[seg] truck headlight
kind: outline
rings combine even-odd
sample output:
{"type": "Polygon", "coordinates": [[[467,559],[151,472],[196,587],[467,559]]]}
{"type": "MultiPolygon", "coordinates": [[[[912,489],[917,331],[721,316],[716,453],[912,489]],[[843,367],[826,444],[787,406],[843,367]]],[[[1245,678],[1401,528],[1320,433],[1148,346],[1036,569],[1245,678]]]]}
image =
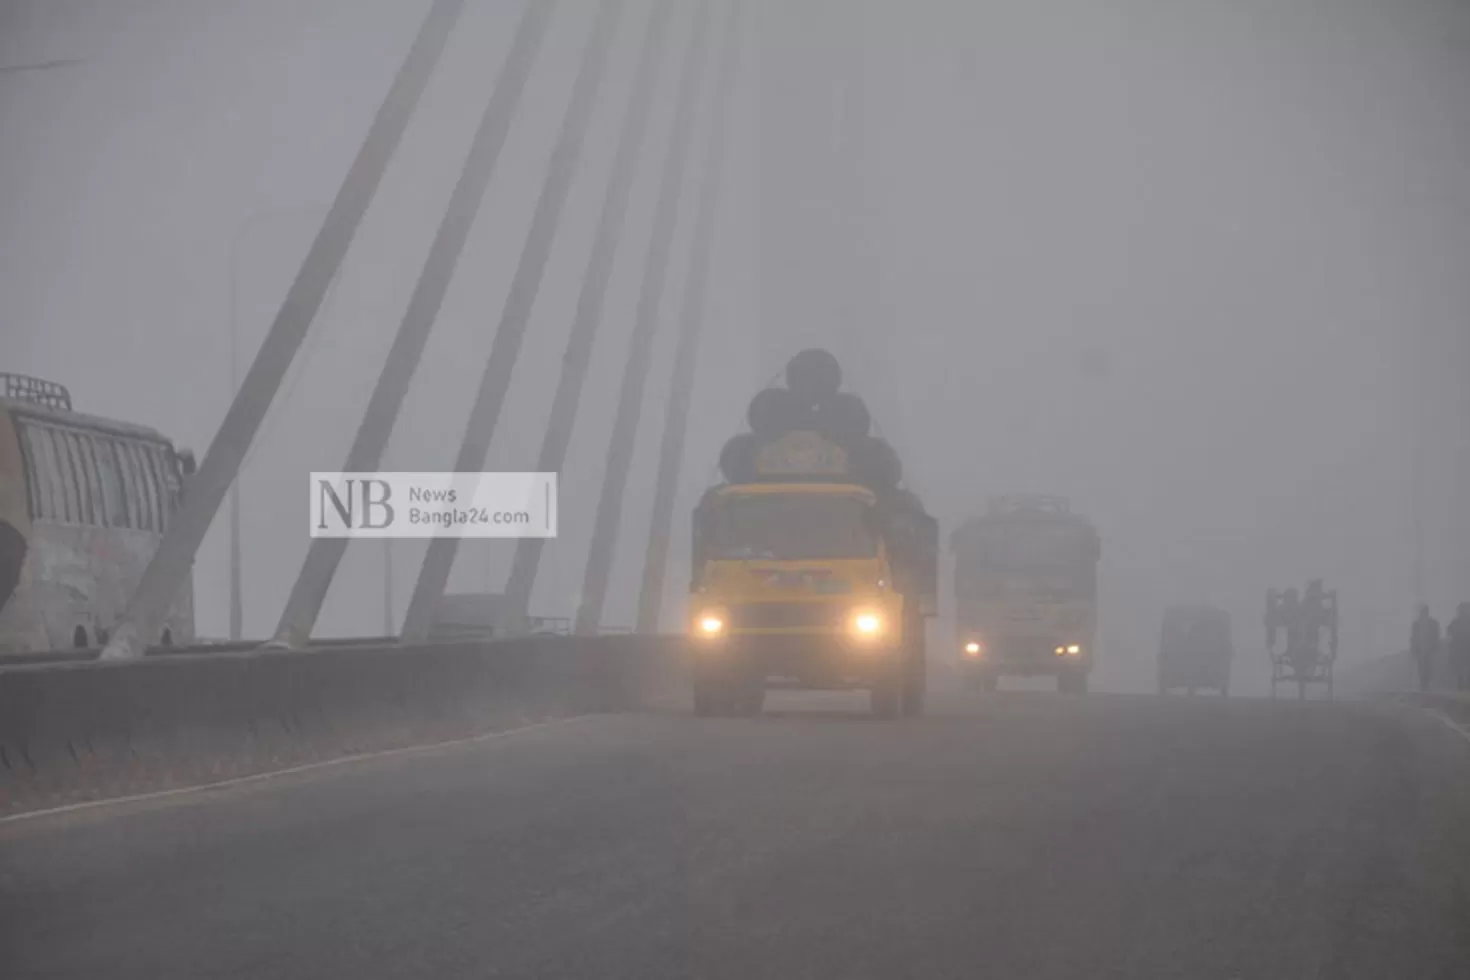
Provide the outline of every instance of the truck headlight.
{"type": "Polygon", "coordinates": [[[1058,656],[1078,656],[1081,652],[1081,646],[1077,644],[1068,644],[1066,645],[1060,645],[1055,648],[1055,654],[1058,656]]]}
{"type": "Polygon", "coordinates": [[[701,636],[708,637],[716,637],[724,634],[727,625],[726,617],[722,611],[714,610],[707,610],[696,617],[694,624],[696,633],[701,636]]]}
{"type": "Polygon", "coordinates": [[[1070,655],[1079,655],[1081,652],[1081,646],[1076,644],[1072,644],[1067,647],[1067,653],[1070,655]]]}
{"type": "Polygon", "coordinates": [[[852,620],[852,631],[861,637],[873,637],[879,635],[883,629],[883,621],[881,616],[876,612],[866,610],[856,613],[852,620]]]}
{"type": "Polygon", "coordinates": [[[966,656],[970,658],[978,658],[983,652],[983,647],[981,643],[973,640],[965,643],[963,650],[966,656]]]}

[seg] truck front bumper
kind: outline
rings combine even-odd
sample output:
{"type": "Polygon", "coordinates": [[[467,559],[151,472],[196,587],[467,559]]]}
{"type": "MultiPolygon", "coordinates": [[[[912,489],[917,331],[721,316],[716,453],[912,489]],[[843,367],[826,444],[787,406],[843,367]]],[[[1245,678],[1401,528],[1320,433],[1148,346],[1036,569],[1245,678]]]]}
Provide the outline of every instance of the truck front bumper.
{"type": "Polygon", "coordinates": [[[962,639],[960,643],[961,669],[967,673],[976,675],[1035,676],[1052,676],[1072,670],[1090,671],[1092,659],[1091,647],[1069,641],[1063,641],[1048,637],[1009,637],[986,643],[962,639]],[[971,642],[977,642],[980,648],[978,652],[967,649],[971,642]],[[1075,645],[1077,653],[1069,652],[1075,645]]]}
{"type": "Polygon", "coordinates": [[[817,689],[869,688],[900,667],[901,647],[888,638],[858,639],[833,631],[824,633],[738,632],[717,638],[696,638],[693,644],[695,669],[708,677],[728,676],[761,677],[769,686],[817,689]]]}

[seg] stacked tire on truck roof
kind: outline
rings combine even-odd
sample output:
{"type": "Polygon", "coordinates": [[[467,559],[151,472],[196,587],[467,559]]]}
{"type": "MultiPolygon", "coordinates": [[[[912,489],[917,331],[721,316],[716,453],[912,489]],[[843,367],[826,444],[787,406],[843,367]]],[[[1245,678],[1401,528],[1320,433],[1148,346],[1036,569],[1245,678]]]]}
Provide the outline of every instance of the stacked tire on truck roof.
{"type": "Polygon", "coordinates": [[[903,471],[899,456],[885,440],[871,434],[872,422],[867,406],[857,394],[842,390],[842,371],[835,357],[825,350],[810,349],[793,356],[785,369],[786,386],[763,389],[751,401],[746,415],[750,431],[736,435],[726,442],[720,457],[721,474],[730,483],[757,482],[756,456],[762,446],[793,431],[815,431],[847,451],[856,481],[874,491],[885,503],[923,510],[918,498],[901,487],[903,471]]]}
{"type": "Polygon", "coordinates": [[[763,389],[752,398],[747,411],[748,430],[727,440],[720,454],[720,471],[727,484],[752,484],[774,479],[759,472],[758,459],[761,449],[794,432],[814,432],[846,453],[846,474],[839,476],[808,475],[801,480],[827,480],[864,486],[875,495],[877,510],[889,529],[889,553],[895,585],[905,597],[903,631],[913,645],[900,684],[873,691],[875,713],[886,716],[921,714],[925,686],[924,625],[937,601],[938,556],[937,527],[917,495],[903,486],[903,468],[899,455],[887,441],[873,434],[872,416],[861,397],[842,388],[843,374],[837,359],[826,350],[809,349],[792,356],[785,369],[785,386],[763,389]],[[901,526],[932,526],[924,541],[894,531],[901,526]]]}

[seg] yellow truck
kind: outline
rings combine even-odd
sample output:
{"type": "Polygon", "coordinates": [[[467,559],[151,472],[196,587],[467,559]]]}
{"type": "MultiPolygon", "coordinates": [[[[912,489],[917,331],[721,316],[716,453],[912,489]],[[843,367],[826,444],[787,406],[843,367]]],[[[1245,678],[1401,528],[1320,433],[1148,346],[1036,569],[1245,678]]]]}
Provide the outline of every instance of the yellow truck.
{"type": "MultiPolygon", "coordinates": [[[[751,715],[759,712],[768,688],[868,689],[872,713],[881,717],[914,716],[922,712],[925,682],[925,625],[937,613],[938,527],[914,495],[897,485],[895,467],[872,464],[884,453],[869,441],[865,414],[831,425],[814,410],[823,398],[805,395],[787,399],[773,422],[752,406],[753,431],[730,441],[721,459],[727,481],[707,491],[694,512],[692,577],[689,613],[695,709],[700,715],[751,715]]],[[[802,374],[788,370],[788,385],[802,374]]]]}
{"type": "Polygon", "coordinates": [[[1072,512],[1065,498],[1040,495],[1010,495],[991,498],[985,514],[965,522],[950,535],[955,564],[954,581],[956,626],[961,668],[974,684],[993,691],[1002,676],[1055,676],[1059,692],[1085,693],[1095,654],[1098,615],[1097,594],[1100,537],[1088,519],[1072,512]]]}

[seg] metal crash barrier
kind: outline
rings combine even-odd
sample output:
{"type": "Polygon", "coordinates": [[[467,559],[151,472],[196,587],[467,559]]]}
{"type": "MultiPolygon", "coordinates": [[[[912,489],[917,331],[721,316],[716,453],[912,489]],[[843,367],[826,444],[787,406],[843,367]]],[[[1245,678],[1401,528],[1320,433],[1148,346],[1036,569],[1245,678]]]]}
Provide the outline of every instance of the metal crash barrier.
{"type": "Polygon", "coordinates": [[[638,710],[665,701],[681,684],[682,642],[676,637],[543,635],[480,643],[328,648],[302,652],[247,652],[11,667],[0,671],[0,815],[222,780],[383,749],[434,743],[556,718],[638,710]]]}

